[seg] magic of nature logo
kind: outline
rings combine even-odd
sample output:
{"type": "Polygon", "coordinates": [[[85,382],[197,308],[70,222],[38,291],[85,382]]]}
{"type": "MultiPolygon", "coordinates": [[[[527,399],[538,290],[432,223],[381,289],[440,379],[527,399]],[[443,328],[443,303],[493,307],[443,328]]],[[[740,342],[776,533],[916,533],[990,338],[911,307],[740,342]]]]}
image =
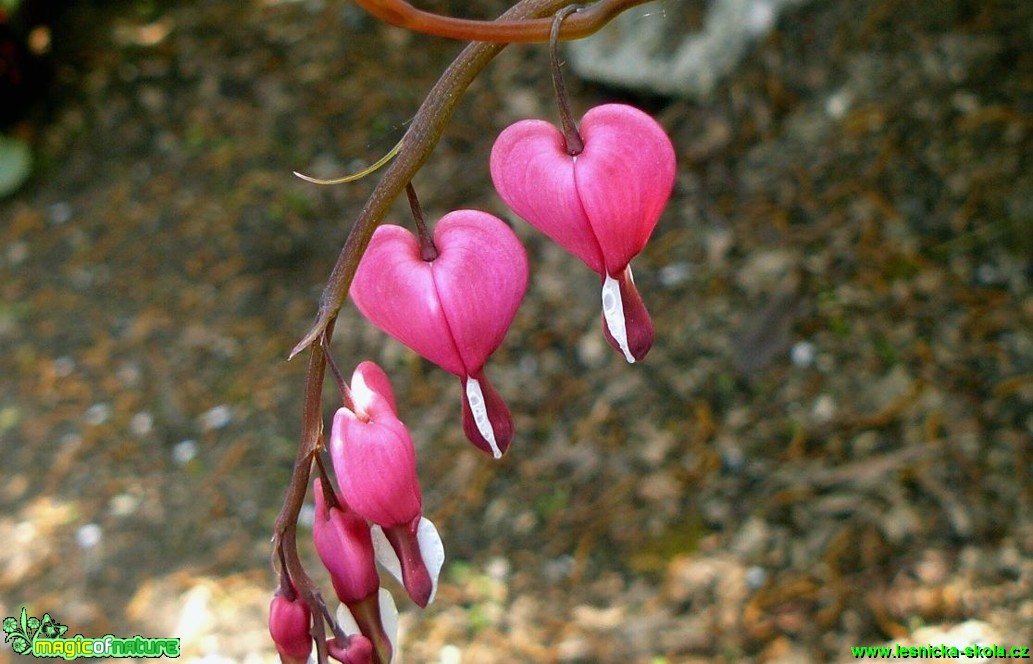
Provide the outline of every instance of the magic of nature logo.
{"type": "Polygon", "coordinates": [[[68,660],[84,657],[127,658],[154,658],[163,657],[178,658],[180,654],[180,638],[146,638],[139,635],[122,639],[110,634],[100,637],[88,637],[78,634],[73,637],[63,638],[69,627],[59,623],[45,612],[42,619],[29,615],[23,606],[19,617],[7,617],[3,619],[4,642],[9,643],[14,653],[38,657],[61,658],[68,660]]]}

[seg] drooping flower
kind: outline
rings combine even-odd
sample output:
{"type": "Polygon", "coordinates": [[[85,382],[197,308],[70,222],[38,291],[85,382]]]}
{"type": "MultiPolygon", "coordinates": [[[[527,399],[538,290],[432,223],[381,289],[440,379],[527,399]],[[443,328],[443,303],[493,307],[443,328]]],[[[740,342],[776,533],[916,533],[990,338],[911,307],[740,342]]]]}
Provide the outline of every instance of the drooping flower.
{"type": "Polygon", "coordinates": [[[394,396],[388,378],[381,368],[374,363],[366,361],[358,365],[353,374],[351,385],[351,393],[354,409],[340,408],[335,415],[331,431],[330,452],[344,502],[363,518],[386,527],[408,523],[421,516],[422,498],[416,470],[415,450],[408,430],[397,416],[394,396]]]}
{"type": "Polygon", "coordinates": [[[296,595],[291,600],[278,590],[271,602],[269,612],[269,631],[283,664],[303,664],[307,662],[314,643],[310,634],[311,613],[306,603],[296,595]]]}
{"type": "Polygon", "coordinates": [[[631,362],[644,358],[654,339],[653,325],[633,281],[630,262],[645,246],[673,189],[675,174],[675,154],[670,140],[658,123],[645,113],[627,105],[609,104],[592,108],[583,118],[579,129],[585,147],[578,155],[569,155],[563,134],[554,125],[537,119],[517,122],[501,132],[493,147],[490,160],[492,179],[499,194],[513,211],[588,265],[602,277],[603,330],[609,343],[631,362]]]}
{"type": "Polygon", "coordinates": [[[385,224],[376,230],[351,285],[351,295],[358,308],[372,323],[431,362],[460,377],[463,385],[463,428],[468,438],[478,447],[498,459],[507,450],[513,435],[513,419],[503,400],[487,380],[483,369],[488,358],[500,345],[528,286],[528,260],[520,241],[504,222],[489,214],[469,209],[448,213],[436,225],[432,236],[437,256],[425,261],[418,239],[404,228],[385,224]]]}
{"type": "MultiPolygon", "coordinates": [[[[344,503],[359,516],[374,523],[386,535],[401,564],[401,580],[412,600],[423,608],[434,598],[443,557],[443,550],[435,529],[430,525],[435,537],[420,537],[429,521],[422,516],[422,498],[416,472],[415,452],[410,434],[397,415],[394,396],[387,376],[379,366],[367,361],[357,366],[351,381],[352,409],[342,408],[335,414],[330,439],[330,453],[344,503]]],[[[383,553],[377,548],[377,560],[383,559],[383,553]]]]}

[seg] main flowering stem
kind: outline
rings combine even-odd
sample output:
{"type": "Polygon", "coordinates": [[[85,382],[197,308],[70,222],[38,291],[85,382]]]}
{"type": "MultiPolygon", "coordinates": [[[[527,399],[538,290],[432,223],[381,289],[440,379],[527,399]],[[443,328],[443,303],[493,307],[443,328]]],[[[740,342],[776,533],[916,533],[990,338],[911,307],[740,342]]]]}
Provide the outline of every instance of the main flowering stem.
{"type": "MultiPolygon", "coordinates": [[[[338,313],[345,300],[360,261],[375,230],[401,192],[428,159],[446,127],[464,91],[507,43],[518,41],[547,41],[553,20],[547,18],[569,4],[571,0],[521,0],[495,22],[465,21],[419,12],[401,0],[355,0],[358,4],[382,20],[411,29],[454,38],[484,40],[467,46],[439,78],[414,117],[396,158],[386,169],[357,218],[340,253],[321,296],[316,322],[290,353],[291,359],[307,348],[309,352],[302,417],[302,432],[289,486],[274,526],[272,561],[286,572],[315,617],[327,613],[317,588],[305,572],[299,558],[296,540],[297,520],[307,491],[313,462],[324,446],[321,398],[327,363],[324,346],[329,344],[338,313]]],[[[565,21],[560,39],[582,38],[595,32],[620,12],[650,0],[597,0],[565,21]]],[[[322,619],[316,617],[311,625],[319,662],[325,662],[327,656],[322,619]]]]}

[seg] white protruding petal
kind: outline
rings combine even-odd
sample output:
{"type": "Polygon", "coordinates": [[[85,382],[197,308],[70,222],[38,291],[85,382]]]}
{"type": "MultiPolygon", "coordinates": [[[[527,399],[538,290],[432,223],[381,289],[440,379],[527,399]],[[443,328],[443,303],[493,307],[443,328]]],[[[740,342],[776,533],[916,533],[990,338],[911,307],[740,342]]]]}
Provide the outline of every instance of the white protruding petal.
{"type": "Polygon", "coordinates": [[[339,603],[336,613],[336,619],[343,632],[347,635],[359,633],[359,627],[347,605],[339,603]]]}
{"type": "Polygon", "coordinates": [[[498,447],[488,414],[482,390],[478,380],[468,376],[465,386],[466,395],[477,429],[490,446],[495,459],[501,459],[502,451],[498,447]]]}
{"type": "Polygon", "coordinates": [[[427,604],[433,603],[438,587],[438,579],[445,557],[442,540],[434,524],[427,518],[421,517],[417,532],[417,537],[421,556],[432,582],[432,590],[427,604]]]}
{"type": "Polygon", "coordinates": [[[376,561],[400,583],[402,583],[402,571],[400,561],[396,553],[386,536],[382,528],[378,525],[373,525],[371,529],[371,535],[374,548],[375,556],[376,561]]]}
{"type": "Polygon", "coordinates": [[[381,618],[381,623],[391,645],[392,651],[391,662],[401,661],[401,651],[399,635],[399,614],[393,597],[387,589],[381,587],[379,590],[379,603],[381,618]]]}
{"type": "Polygon", "coordinates": [[[635,363],[635,359],[629,348],[622,298],[618,281],[607,274],[602,287],[602,307],[604,319],[610,334],[617,343],[629,363],[635,363]]]}

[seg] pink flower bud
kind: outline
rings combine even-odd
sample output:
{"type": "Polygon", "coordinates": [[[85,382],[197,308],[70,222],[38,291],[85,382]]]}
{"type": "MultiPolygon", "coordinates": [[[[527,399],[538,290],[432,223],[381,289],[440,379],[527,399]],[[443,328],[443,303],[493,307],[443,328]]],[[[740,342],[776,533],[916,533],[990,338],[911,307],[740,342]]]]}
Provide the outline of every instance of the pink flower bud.
{"type": "Polygon", "coordinates": [[[653,327],[627,269],[632,258],[644,248],[672,191],[675,177],[675,153],[669,138],[657,122],[641,111],[627,105],[609,104],[592,108],[581,121],[580,132],[585,146],[581,153],[572,157],[566,152],[563,134],[553,125],[536,119],[518,122],[501,132],[491,152],[490,169],[497,192],[516,213],[603,276],[604,295],[604,324],[607,340],[631,362],[642,359],[653,342],[653,327]]]}
{"type": "Polygon", "coordinates": [[[422,498],[416,471],[415,450],[408,430],[395,414],[394,397],[388,380],[382,369],[372,362],[362,362],[352,376],[351,388],[354,411],[344,408],[339,409],[334,417],[330,440],[330,454],[344,500],[350,508],[363,518],[386,527],[408,523],[421,516],[422,498]]]}
{"type": "Polygon", "coordinates": [[[445,215],[435,226],[433,236],[438,255],[431,261],[422,259],[420,243],[410,232],[398,226],[384,225],[376,229],[351,286],[351,295],[358,308],[371,322],[425,358],[464,380],[464,408],[470,408],[470,418],[464,417],[464,430],[476,446],[498,458],[506,451],[512,439],[512,418],[498,394],[487,384],[483,371],[487,358],[500,346],[528,286],[528,261],[521,243],[505,223],[488,213],[464,209],[445,215]],[[470,427],[466,421],[480,423],[470,427]]]}
{"type": "Polygon", "coordinates": [[[380,586],[375,561],[375,554],[369,527],[365,519],[354,512],[326,506],[321,480],[315,479],[315,520],[313,526],[313,539],[317,553],[330,574],[332,583],[339,600],[346,604],[353,604],[375,594],[380,586]]]}
{"type": "Polygon", "coordinates": [[[342,645],[336,638],[326,639],[328,655],[342,664],[373,664],[373,646],[370,640],[361,634],[354,634],[347,637],[342,645]]]}
{"type": "Polygon", "coordinates": [[[270,603],[269,618],[269,631],[283,664],[306,664],[313,645],[310,629],[311,615],[308,606],[297,596],[291,601],[278,590],[270,603]]]}

